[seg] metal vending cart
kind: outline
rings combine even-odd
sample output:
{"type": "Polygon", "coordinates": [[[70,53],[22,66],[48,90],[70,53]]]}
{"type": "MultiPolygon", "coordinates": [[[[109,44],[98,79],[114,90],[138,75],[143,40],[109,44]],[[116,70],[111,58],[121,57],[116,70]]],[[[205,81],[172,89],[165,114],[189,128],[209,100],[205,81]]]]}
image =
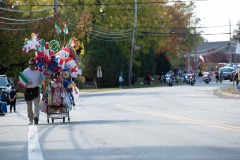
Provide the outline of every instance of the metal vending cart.
{"type": "Polygon", "coordinates": [[[52,121],[52,123],[54,123],[54,119],[63,119],[63,124],[65,121],[66,116],[68,118],[68,122],[70,122],[69,109],[68,107],[62,106],[57,106],[51,105],[53,106],[48,105],[50,106],[47,106],[47,121],[49,124],[49,117],[52,121]]]}
{"type": "Polygon", "coordinates": [[[45,112],[47,115],[47,121],[49,124],[49,119],[51,119],[52,123],[54,123],[54,119],[62,119],[64,124],[66,117],[68,120],[68,122],[70,122],[70,118],[69,111],[71,110],[71,106],[73,101],[71,91],[72,90],[68,88],[69,84],[69,78],[71,79],[71,77],[65,77],[67,76],[65,75],[60,76],[62,77],[56,78],[52,78],[49,76],[45,76],[44,87],[45,85],[43,92],[44,90],[43,96],[45,107],[45,112]]]}
{"type": "MultiPolygon", "coordinates": [[[[81,74],[81,70],[78,66],[78,55],[76,51],[82,48],[81,55],[85,54],[84,53],[84,47],[77,38],[71,37],[67,43],[62,46],[59,42],[55,40],[51,40],[50,42],[46,42],[44,39],[38,38],[38,34],[32,33],[31,35],[31,39],[26,38],[22,50],[24,52],[27,54],[29,50],[35,50],[35,57],[34,59],[36,63],[35,68],[41,72],[43,77],[42,85],[41,89],[42,93],[42,106],[41,111],[47,114],[47,121],[49,124],[49,119],[51,119],[53,124],[55,119],[62,119],[64,123],[67,117],[70,122],[69,110],[70,112],[75,104],[73,94],[73,89],[77,94],[77,88],[74,82],[74,78],[81,74]]],[[[55,29],[60,30],[59,26],[55,23],[55,29]]],[[[68,31],[65,23],[64,27],[66,32],[68,31]]],[[[64,44],[65,42],[65,33],[64,35],[64,44]]]]}

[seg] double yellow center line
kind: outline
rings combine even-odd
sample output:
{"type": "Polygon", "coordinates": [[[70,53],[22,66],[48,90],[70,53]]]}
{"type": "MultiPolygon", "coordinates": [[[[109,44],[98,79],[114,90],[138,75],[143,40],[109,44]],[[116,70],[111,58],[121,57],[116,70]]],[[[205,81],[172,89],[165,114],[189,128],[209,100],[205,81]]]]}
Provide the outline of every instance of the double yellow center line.
{"type": "Polygon", "coordinates": [[[175,120],[180,121],[196,124],[202,125],[204,126],[208,126],[216,128],[224,129],[227,130],[236,131],[240,132],[240,127],[231,125],[217,123],[205,121],[199,120],[188,118],[176,116],[171,115],[162,113],[156,113],[150,112],[134,109],[117,104],[113,104],[116,106],[120,108],[121,108],[135,112],[136,112],[140,113],[154,116],[163,118],[175,120]]]}

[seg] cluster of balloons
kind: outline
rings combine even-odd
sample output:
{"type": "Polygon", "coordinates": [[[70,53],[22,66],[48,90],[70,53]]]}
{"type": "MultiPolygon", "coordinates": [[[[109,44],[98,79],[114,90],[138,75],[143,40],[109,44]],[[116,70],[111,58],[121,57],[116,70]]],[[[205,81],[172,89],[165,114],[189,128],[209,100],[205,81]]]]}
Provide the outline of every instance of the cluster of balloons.
{"type": "Polygon", "coordinates": [[[61,47],[59,42],[55,40],[51,40],[50,42],[45,42],[45,40],[41,39],[39,39],[37,34],[33,33],[31,35],[31,39],[26,38],[23,46],[22,51],[26,53],[27,55],[30,50],[35,50],[35,52],[36,68],[46,74],[53,74],[57,75],[61,74],[61,72],[65,70],[69,71],[72,77],[76,77],[77,75],[81,75],[81,69],[79,69],[77,60],[78,56],[76,52],[80,48],[82,48],[81,45],[80,41],[76,38],[74,38],[74,37],[70,39],[68,45],[61,47]]]}

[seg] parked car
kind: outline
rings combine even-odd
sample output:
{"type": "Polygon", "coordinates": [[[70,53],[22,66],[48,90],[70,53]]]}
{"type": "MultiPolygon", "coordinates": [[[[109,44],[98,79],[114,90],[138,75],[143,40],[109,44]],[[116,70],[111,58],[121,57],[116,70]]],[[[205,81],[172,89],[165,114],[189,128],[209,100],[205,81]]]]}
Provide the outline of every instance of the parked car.
{"type": "Polygon", "coordinates": [[[224,80],[228,80],[233,81],[234,77],[234,73],[235,71],[233,67],[222,67],[218,69],[218,73],[220,73],[221,70],[223,73],[223,78],[224,80]]]}
{"type": "Polygon", "coordinates": [[[10,92],[10,88],[13,84],[14,85],[12,80],[8,77],[5,75],[0,75],[0,87],[1,97],[1,101],[6,102],[7,102],[8,105],[10,103],[9,98],[9,96],[8,98],[10,92]]]}

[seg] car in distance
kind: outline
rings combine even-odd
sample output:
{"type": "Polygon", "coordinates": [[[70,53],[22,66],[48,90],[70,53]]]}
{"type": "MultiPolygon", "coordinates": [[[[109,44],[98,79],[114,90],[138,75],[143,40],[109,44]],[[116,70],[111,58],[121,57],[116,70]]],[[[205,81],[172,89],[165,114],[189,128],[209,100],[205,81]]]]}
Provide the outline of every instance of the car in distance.
{"type": "Polygon", "coordinates": [[[234,77],[234,73],[235,71],[233,67],[223,67],[219,68],[218,72],[220,73],[221,70],[223,73],[223,78],[224,80],[228,80],[233,81],[234,77]]]}
{"type": "Polygon", "coordinates": [[[4,102],[7,102],[8,105],[10,103],[9,98],[10,88],[13,84],[14,85],[12,80],[8,77],[5,75],[0,75],[0,92],[1,98],[0,100],[4,102]]]}

